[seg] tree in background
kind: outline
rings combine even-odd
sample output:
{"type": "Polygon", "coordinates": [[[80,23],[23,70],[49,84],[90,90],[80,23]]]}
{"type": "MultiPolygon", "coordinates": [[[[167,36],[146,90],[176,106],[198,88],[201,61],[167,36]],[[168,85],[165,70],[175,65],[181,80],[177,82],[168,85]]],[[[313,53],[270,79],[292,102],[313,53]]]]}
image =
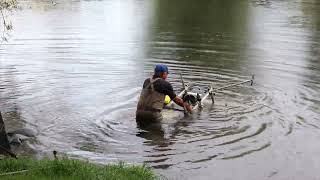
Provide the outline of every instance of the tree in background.
{"type": "MultiPolygon", "coordinates": [[[[12,12],[13,10],[17,8],[17,0],[0,0],[0,34],[1,42],[6,41],[9,34],[9,31],[12,30],[12,25],[11,21],[8,20],[8,14],[12,12]]],[[[0,154],[8,154],[14,157],[15,157],[14,153],[11,152],[11,149],[8,141],[4,122],[1,115],[1,110],[0,112],[0,154]]]]}
{"type": "Polygon", "coordinates": [[[1,37],[2,41],[7,41],[7,39],[9,35],[9,31],[12,30],[12,24],[10,20],[9,22],[8,15],[8,14],[12,12],[15,9],[17,9],[17,0],[0,0],[0,14],[1,18],[0,23],[0,27],[1,37]]]}

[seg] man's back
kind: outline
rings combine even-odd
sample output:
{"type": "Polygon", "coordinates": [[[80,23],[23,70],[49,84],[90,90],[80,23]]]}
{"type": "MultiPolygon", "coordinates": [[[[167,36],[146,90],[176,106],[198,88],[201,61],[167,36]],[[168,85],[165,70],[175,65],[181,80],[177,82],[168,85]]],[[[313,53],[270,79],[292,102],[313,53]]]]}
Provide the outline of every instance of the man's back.
{"type": "MultiPolygon", "coordinates": [[[[177,96],[176,95],[170,82],[167,81],[160,78],[159,80],[158,80],[153,83],[154,89],[156,91],[162,94],[167,95],[171,98],[169,99],[173,99],[177,96]]],[[[151,89],[151,86],[149,86],[150,82],[150,78],[148,78],[144,81],[143,88],[144,89],[146,88],[151,89]]],[[[155,77],[152,78],[155,79],[155,77]]]]}

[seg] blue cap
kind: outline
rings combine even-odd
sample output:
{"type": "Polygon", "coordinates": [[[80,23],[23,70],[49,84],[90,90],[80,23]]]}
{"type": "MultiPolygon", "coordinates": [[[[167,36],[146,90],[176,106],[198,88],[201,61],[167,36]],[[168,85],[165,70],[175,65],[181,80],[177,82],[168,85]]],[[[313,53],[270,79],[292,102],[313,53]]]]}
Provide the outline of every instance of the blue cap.
{"type": "Polygon", "coordinates": [[[169,73],[168,68],[167,66],[162,64],[158,64],[157,66],[156,64],[155,71],[154,69],[155,73],[161,73],[165,72],[169,73]]]}

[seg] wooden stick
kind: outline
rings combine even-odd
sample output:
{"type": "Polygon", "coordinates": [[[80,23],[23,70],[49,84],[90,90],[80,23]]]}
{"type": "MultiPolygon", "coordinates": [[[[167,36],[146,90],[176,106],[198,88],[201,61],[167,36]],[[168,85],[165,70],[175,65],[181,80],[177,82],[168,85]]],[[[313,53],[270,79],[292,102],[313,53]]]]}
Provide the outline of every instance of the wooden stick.
{"type": "Polygon", "coordinates": [[[4,176],[18,174],[27,172],[30,170],[23,170],[19,171],[11,172],[0,174],[0,176],[4,176]]]}

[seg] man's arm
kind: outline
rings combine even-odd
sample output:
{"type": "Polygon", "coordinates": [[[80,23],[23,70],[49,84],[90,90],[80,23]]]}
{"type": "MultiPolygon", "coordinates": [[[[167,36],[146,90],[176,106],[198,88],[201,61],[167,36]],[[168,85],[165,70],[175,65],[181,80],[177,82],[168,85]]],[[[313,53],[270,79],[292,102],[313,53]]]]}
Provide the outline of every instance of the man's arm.
{"type": "MultiPolygon", "coordinates": [[[[169,96],[176,104],[182,107],[188,111],[190,113],[192,113],[192,107],[187,103],[183,102],[183,100],[175,94],[175,93],[172,86],[169,82],[165,81],[162,81],[162,86],[159,87],[159,89],[161,89],[163,94],[165,94],[169,96]]],[[[159,85],[161,85],[160,83],[159,85]]]]}
{"type": "Polygon", "coordinates": [[[192,114],[192,109],[191,105],[187,104],[189,103],[183,102],[183,101],[180,97],[176,96],[173,100],[176,104],[182,107],[188,111],[188,112],[192,114]]]}

